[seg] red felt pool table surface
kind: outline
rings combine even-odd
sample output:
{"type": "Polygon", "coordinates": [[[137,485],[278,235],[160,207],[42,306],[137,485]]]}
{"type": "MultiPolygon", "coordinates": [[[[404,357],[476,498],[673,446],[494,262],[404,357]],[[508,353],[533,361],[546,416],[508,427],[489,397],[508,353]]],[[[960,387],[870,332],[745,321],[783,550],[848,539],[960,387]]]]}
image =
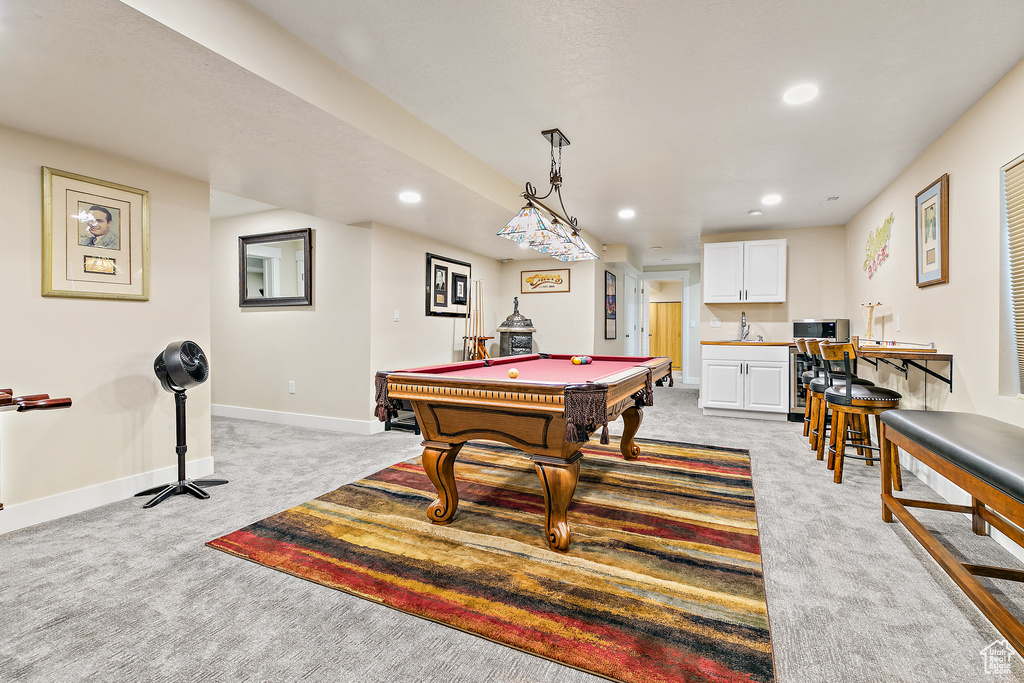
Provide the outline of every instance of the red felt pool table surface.
{"type": "Polygon", "coordinates": [[[575,383],[598,382],[605,378],[635,367],[655,357],[592,356],[592,364],[572,364],[570,355],[551,355],[547,358],[532,354],[525,356],[495,358],[487,366],[482,360],[478,363],[459,363],[406,370],[401,372],[432,374],[463,378],[492,380],[509,378],[508,371],[514,368],[519,372],[516,381],[575,384],[575,383]]]}

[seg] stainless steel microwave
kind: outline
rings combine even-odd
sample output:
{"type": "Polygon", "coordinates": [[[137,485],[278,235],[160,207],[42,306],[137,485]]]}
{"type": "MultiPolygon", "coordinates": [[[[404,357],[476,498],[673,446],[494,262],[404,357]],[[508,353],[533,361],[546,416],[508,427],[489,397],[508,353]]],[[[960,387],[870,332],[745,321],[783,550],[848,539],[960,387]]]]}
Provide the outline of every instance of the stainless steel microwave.
{"type": "Polygon", "coordinates": [[[850,319],[803,319],[801,320],[793,320],[793,338],[822,338],[842,342],[850,341],[850,319]]]}

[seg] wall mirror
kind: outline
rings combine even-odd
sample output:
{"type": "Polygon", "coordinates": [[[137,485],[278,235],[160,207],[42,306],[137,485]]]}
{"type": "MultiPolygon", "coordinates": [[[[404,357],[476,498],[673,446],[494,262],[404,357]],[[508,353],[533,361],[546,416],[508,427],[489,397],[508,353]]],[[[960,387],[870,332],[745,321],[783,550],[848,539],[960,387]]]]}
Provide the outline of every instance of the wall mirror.
{"type": "Polygon", "coordinates": [[[239,307],[300,306],[312,305],[312,273],[313,231],[309,227],[294,230],[239,237],[239,307]]]}

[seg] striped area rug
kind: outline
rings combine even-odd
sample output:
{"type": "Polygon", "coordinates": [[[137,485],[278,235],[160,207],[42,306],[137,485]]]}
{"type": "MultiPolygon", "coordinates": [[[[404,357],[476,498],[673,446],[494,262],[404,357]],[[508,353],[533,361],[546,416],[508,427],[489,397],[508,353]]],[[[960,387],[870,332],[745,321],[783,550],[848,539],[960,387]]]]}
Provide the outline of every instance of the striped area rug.
{"type": "Polygon", "coordinates": [[[614,680],[649,683],[675,681],[773,681],[774,673],[749,461],[745,451],[637,439],[643,453],[636,462],[623,461],[616,445],[587,444],[578,486],[569,513],[573,544],[566,555],[546,548],[543,497],[533,464],[516,449],[488,442],[473,442],[463,447],[455,466],[461,505],[450,526],[432,526],[424,512],[436,493],[417,459],[397,465],[210,542],[211,547],[546,658],[614,680]]]}

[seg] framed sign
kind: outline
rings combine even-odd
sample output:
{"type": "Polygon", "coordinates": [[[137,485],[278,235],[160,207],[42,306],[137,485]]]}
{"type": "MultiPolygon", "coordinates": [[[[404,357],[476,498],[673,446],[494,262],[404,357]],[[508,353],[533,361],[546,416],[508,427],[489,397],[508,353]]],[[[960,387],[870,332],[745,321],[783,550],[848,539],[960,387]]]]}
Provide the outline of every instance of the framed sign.
{"type": "Polygon", "coordinates": [[[521,271],[521,293],[560,292],[570,292],[570,269],[564,269],[521,271]]]}
{"type": "Polygon", "coordinates": [[[947,174],[943,174],[940,178],[916,195],[916,239],[917,287],[924,287],[948,282],[949,259],[948,254],[949,239],[948,190],[949,179],[947,174]]]}
{"type": "Polygon", "coordinates": [[[443,257],[435,254],[427,253],[426,258],[426,316],[468,317],[469,285],[471,279],[471,264],[443,257]]]}
{"type": "Polygon", "coordinates": [[[616,278],[614,274],[605,270],[605,339],[616,339],[616,278]]]}
{"type": "Polygon", "coordinates": [[[43,256],[42,295],[52,297],[97,298],[148,301],[149,283],[149,195],[147,191],[59,170],[43,167],[43,256]]]}

